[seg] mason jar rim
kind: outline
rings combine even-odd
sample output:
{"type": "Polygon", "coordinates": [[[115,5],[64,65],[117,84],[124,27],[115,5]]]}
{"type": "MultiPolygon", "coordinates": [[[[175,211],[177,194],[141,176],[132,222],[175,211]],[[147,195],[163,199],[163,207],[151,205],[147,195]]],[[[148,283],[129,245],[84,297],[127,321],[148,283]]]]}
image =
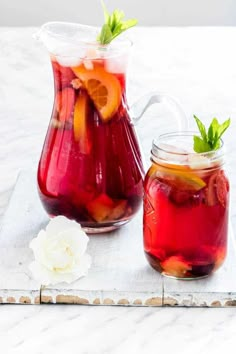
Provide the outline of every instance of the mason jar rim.
{"type": "Polygon", "coordinates": [[[160,135],[160,136],[152,141],[152,151],[151,149],[152,159],[157,163],[164,162],[168,164],[182,165],[186,165],[186,159],[190,156],[196,156],[208,158],[212,162],[220,164],[224,163],[222,161],[225,151],[224,143],[222,139],[220,139],[220,143],[221,143],[220,147],[216,150],[205,152],[200,153],[194,152],[190,152],[186,151],[186,152],[171,151],[171,145],[167,145],[168,147],[161,146],[161,142],[162,143],[169,138],[180,137],[192,137],[195,135],[200,136],[199,132],[195,131],[178,131],[174,132],[166,133],[160,135]]]}

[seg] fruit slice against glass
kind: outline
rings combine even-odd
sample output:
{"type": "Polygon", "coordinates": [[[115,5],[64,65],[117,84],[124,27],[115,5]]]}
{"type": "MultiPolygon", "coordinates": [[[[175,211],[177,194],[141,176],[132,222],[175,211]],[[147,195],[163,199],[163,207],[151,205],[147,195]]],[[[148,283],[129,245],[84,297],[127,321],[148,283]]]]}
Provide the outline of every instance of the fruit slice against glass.
{"type": "Polygon", "coordinates": [[[111,73],[107,72],[103,66],[95,62],[91,64],[93,69],[89,70],[83,64],[77,67],[72,67],[73,71],[83,84],[98,111],[105,122],[112,118],[118,109],[121,101],[121,89],[119,81],[116,76],[111,73]]]}

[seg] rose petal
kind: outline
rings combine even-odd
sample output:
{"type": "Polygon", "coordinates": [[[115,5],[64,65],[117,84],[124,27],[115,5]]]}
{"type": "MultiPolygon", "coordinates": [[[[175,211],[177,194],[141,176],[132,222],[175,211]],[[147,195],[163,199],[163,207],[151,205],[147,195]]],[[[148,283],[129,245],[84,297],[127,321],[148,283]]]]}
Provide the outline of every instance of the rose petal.
{"type": "Polygon", "coordinates": [[[81,226],[78,223],[63,216],[57,216],[50,220],[50,221],[46,228],[46,232],[48,236],[52,236],[62,231],[72,227],[73,224],[73,228],[78,228],[76,229],[81,230],[81,226]]]}

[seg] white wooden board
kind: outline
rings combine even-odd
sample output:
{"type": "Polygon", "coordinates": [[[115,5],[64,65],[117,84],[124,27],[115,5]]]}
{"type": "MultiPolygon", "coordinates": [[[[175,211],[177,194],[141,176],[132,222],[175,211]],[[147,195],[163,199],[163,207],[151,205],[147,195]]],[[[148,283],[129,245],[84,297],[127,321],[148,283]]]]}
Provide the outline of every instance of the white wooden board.
{"type": "Polygon", "coordinates": [[[72,284],[62,284],[45,288],[33,280],[27,266],[33,260],[33,255],[28,246],[31,239],[36,236],[39,230],[46,225],[49,219],[42,207],[37,194],[36,180],[33,174],[26,171],[21,173],[18,179],[2,224],[0,235],[0,303],[69,303],[99,305],[159,306],[236,306],[236,255],[232,231],[230,235],[229,252],[227,260],[222,268],[212,276],[201,280],[189,281],[179,281],[163,277],[149,266],[144,256],[142,236],[142,216],[141,212],[127,225],[112,233],[90,237],[88,252],[92,257],[93,262],[87,277],[80,279],[72,284]]]}

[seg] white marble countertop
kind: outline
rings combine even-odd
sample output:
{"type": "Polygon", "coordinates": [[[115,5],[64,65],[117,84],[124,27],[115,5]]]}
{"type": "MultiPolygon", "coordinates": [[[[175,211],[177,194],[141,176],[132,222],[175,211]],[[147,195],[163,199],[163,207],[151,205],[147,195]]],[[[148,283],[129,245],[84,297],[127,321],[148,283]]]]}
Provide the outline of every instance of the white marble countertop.
{"type": "MultiPolygon", "coordinates": [[[[227,345],[234,344],[236,317],[235,308],[220,309],[196,308],[158,308],[102,307],[59,305],[39,305],[35,306],[3,305],[0,308],[0,342],[6,353],[63,353],[76,348],[80,354],[91,353],[155,353],[160,349],[171,352],[181,348],[181,353],[219,353],[226,349],[227,345]]],[[[131,102],[146,92],[154,89],[166,92],[178,98],[190,118],[194,113],[207,122],[215,115],[221,120],[232,117],[232,125],[225,138],[228,146],[228,167],[231,181],[232,223],[236,233],[236,175],[234,170],[236,147],[235,139],[236,133],[236,64],[236,50],[234,44],[236,33],[236,28],[157,28],[136,28],[131,33],[135,44],[129,78],[129,97],[131,102]]],[[[53,87],[51,69],[46,51],[32,39],[33,28],[0,28],[0,128],[1,140],[0,159],[1,163],[0,184],[0,217],[2,218],[18,173],[21,169],[36,168],[51,112],[53,97],[53,87]]],[[[163,121],[167,122],[169,115],[163,107],[155,106],[148,112],[137,128],[145,155],[148,158],[152,138],[163,131],[163,121]]]]}

